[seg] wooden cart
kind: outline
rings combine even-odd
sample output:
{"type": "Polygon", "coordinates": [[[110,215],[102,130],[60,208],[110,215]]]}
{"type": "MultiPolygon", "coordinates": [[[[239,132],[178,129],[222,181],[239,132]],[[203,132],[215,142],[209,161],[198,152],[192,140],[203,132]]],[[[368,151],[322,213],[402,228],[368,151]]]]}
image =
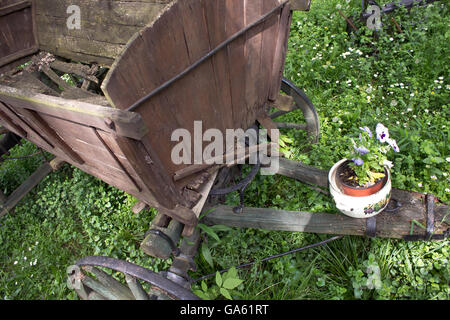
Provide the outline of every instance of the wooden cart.
{"type": "MultiPolygon", "coordinates": [[[[205,219],[205,223],[292,231],[365,235],[368,221],[353,219],[338,215],[280,211],[269,209],[239,207],[235,210],[212,201],[217,191],[244,190],[257,170],[235,187],[227,187],[234,171],[232,167],[206,164],[174,164],[170,154],[177,143],[170,138],[175,129],[183,128],[194,136],[194,121],[201,121],[203,130],[216,129],[223,133],[228,129],[246,129],[257,124],[267,129],[294,128],[306,130],[312,143],[317,142],[320,130],[317,114],[311,102],[295,85],[282,77],[289,33],[292,10],[309,10],[309,0],[187,0],[169,1],[143,0],[139,1],[37,0],[30,1],[0,0],[0,124],[8,130],[56,156],[56,162],[64,161],[138,198],[142,204],[157,208],[158,214],[141,246],[148,255],[163,258],[174,256],[172,267],[162,275],[127,262],[104,257],[86,257],[68,269],[70,284],[82,299],[149,299],[140,284],[141,280],[163,289],[168,296],[184,299],[197,298],[190,291],[188,271],[195,268],[193,261],[200,239],[197,226],[199,214],[208,206],[216,208],[205,219]],[[276,123],[272,119],[300,108],[306,119],[304,124],[276,123]],[[99,266],[126,273],[127,288],[100,270],[99,266]],[[97,281],[83,273],[80,267],[96,276],[97,281]],[[73,86],[61,79],[61,74],[72,80],[73,86]],[[268,114],[270,107],[279,108],[278,112],[268,114]],[[31,60],[23,68],[16,67],[31,60]]],[[[408,235],[411,220],[427,221],[433,217],[439,223],[429,222],[428,236],[446,233],[448,225],[444,217],[447,207],[438,203],[434,209],[434,199],[417,194],[396,190],[396,198],[404,206],[370,221],[370,236],[398,237],[408,235]]],[[[327,186],[326,172],[281,158],[279,173],[313,185],[327,186]]],[[[20,198],[16,196],[2,207],[3,216],[20,198]]],[[[40,179],[34,179],[22,190],[28,190],[40,179]]],[[[47,163],[45,173],[51,172],[47,163]]]]}

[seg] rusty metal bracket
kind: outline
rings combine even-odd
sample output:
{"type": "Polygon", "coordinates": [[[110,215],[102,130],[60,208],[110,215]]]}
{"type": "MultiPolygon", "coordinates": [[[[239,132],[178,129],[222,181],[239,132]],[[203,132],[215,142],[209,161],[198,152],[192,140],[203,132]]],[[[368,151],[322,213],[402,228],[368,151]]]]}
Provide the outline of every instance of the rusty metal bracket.
{"type": "Polygon", "coordinates": [[[428,194],[425,196],[426,214],[426,231],[424,235],[406,235],[402,238],[406,241],[413,241],[424,240],[428,241],[437,240],[443,240],[448,237],[450,233],[450,228],[441,234],[434,234],[435,226],[435,216],[434,211],[435,205],[434,207],[435,198],[433,194],[428,194]]]}

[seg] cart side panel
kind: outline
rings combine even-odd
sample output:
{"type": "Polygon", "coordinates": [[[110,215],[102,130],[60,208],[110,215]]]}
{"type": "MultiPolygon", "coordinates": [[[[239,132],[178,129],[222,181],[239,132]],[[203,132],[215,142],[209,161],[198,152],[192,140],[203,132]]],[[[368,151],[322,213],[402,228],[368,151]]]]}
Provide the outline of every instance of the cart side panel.
{"type": "Polygon", "coordinates": [[[278,46],[284,46],[285,42],[278,39],[286,39],[290,26],[280,24],[283,13],[291,11],[289,5],[278,7],[282,2],[278,0],[256,0],[236,1],[214,0],[187,0],[173,2],[155,22],[142,30],[131,39],[121,55],[114,64],[103,83],[102,88],[112,106],[121,109],[127,109],[139,100],[193,66],[190,70],[160,92],[144,102],[134,110],[142,116],[149,129],[148,140],[160,159],[169,177],[190,164],[174,164],[171,157],[173,148],[179,141],[171,141],[171,136],[175,129],[186,129],[191,134],[190,163],[195,163],[193,141],[195,136],[194,121],[202,121],[201,134],[210,129],[218,129],[225,135],[225,130],[239,128],[246,129],[253,124],[260,113],[264,112],[270,89],[278,83],[282,63],[274,60],[284,58],[282,49],[278,50],[281,54],[274,56],[278,46]],[[195,64],[219,45],[244,28],[257,21],[273,9],[273,15],[237,38],[200,64],[195,64]],[[277,66],[277,72],[272,71],[277,66]]]}
{"type": "Polygon", "coordinates": [[[37,51],[38,47],[34,17],[34,1],[19,1],[0,1],[0,67],[8,64],[16,60],[29,55],[37,51]]]}
{"type": "Polygon", "coordinates": [[[158,17],[165,7],[172,0],[150,0],[128,1],[111,0],[105,1],[79,0],[36,0],[36,16],[37,32],[40,49],[70,59],[86,63],[97,63],[104,66],[110,66],[114,61],[130,38],[143,27],[158,17]],[[77,17],[79,12],[80,24],[79,29],[72,19],[77,17]],[[76,6],[80,11],[71,11],[69,6],[76,6]]]}
{"type": "Polygon", "coordinates": [[[168,203],[158,192],[154,193],[148,186],[147,181],[142,179],[142,172],[137,170],[134,163],[127,157],[126,153],[117,142],[119,138],[126,141],[140,141],[135,139],[141,137],[145,134],[145,126],[138,115],[106,107],[102,107],[81,102],[31,93],[13,88],[0,86],[0,123],[5,127],[82,170],[120,189],[157,208],[163,203],[168,203]],[[115,126],[113,130],[104,123],[106,118],[111,119],[115,126]],[[123,135],[118,135],[119,131],[123,135]]]}

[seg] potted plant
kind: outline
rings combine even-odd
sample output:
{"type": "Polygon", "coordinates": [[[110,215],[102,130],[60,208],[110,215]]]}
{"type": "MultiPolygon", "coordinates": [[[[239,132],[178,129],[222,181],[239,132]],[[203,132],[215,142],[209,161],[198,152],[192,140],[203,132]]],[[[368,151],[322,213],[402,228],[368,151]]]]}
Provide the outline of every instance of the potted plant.
{"type": "Polygon", "coordinates": [[[347,215],[358,218],[367,218],[375,215],[381,212],[387,205],[390,199],[391,189],[391,179],[390,170],[393,165],[387,156],[389,151],[400,152],[395,140],[390,138],[388,129],[382,124],[378,123],[374,135],[368,127],[362,127],[358,143],[352,138],[348,157],[336,163],[330,170],[329,175],[330,191],[336,203],[337,208],[342,212],[347,215]]]}

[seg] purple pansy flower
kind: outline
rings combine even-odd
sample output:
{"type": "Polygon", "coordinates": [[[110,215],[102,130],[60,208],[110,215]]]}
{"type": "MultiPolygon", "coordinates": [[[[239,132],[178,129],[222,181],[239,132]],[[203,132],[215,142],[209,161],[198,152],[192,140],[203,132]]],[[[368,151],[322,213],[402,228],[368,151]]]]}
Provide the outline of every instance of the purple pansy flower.
{"type": "Polygon", "coordinates": [[[388,138],[387,141],[387,142],[392,148],[395,152],[399,152],[400,151],[398,146],[395,140],[393,139],[388,138]]]}
{"type": "Polygon", "coordinates": [[[360,147],[354,147],[355,150],[361,155],[363,155],[370,152],[371,151],[366,148],[367,147],[362,146],[360,147]]]}
{"type": "Polygon", "coordinates": [[[366,126],[362,127],[360,127],[361,130],[367,132],[370,138],[371,136],[372,138],[372,133],[370,129],[366,126]]]}
{"type": "Polygon", "coordinates": [[[389,139],[389,134],[388,130],[383,124],[379,123],[378,123],[376,127],[376,132],[377,138],[380,142],[384,143],[385,142],[389,139]]]}
{"type": "Polygon", "coordinates": [[[355,164],[359,166],[363,164],[364,162],[362,159],[358,158],[353,158],[352,160],[355,164]]]}

